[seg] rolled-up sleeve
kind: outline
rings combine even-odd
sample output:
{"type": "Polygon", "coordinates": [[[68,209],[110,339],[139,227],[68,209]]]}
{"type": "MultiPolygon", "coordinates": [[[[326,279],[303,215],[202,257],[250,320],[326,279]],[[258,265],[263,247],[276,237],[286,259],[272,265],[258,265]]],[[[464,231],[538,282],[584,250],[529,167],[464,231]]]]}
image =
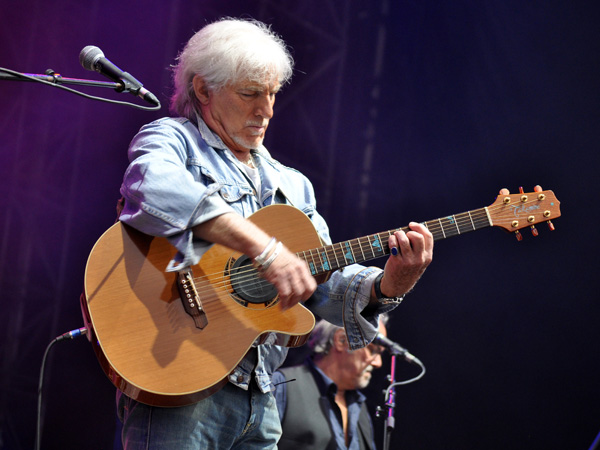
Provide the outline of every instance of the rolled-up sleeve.
{"type": "Polygon", "coordinates": [[[326,283],[319,285],[316,292],[305,304],[313,313],[334,324],[345,328],[351,350],[355,350],[369,344],[377,335],[379,315],[393,310],[396,306],[392,304],[384,305],[378,305],[376,309],[366,307],[370,304],[372,282],[382,270],[376,267],[366,267],[354,264],[334,272],[331,277],[326,283]]]}
{"type": "Polygon", "coordinates": [[[182,125],[176,126],[163,124],[159,121],[144,126],[134,138],[129,149],[130,164],[125,173],[121,191],[125,201],[120,220],[149,235],[166,237],[180,253],[170,266],[168,270],[175,270],[198,262],[202,254],[209,248],[211,244],[194,238],[192,228],[196,225],[233,210],[218,194],[221,187],[217,182],[206,185],[196,180],[193,171],[189,170],[193,156],[188,153],[190,148],[198,147],[198,142],[190,142],[194,135],[185,132],[182,125]]]}

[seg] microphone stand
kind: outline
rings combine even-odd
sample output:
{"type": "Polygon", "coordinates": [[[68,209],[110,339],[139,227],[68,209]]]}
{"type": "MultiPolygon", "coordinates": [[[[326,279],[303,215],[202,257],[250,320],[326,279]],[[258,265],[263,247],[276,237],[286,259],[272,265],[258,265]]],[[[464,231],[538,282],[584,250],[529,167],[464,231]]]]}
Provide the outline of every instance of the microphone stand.
{"type": "Polygon", "coordinates": [[[385,404],[384,408],[377,406],[376,416],[380,418],[385,407],[387,411],[384,427],[383,450],[389,450],[390,441],[391,435],[395,427],[394,409],[395,405],[394,400],[395,402],[395,372],[396,354],[394,351],[391,356],[390,373],[387,378],[390,383],[389,388],[383,391],[386,393],[385,404]]]}
{"type": "MultiPolygon", "coordinates": [[[[389,449],[391,435],[395,426],[394,410],[395,404],[395,387],[408,384],[416,381],[422,378],[426,372],[425,367],[420,360],[405,349],[398,346],[388,347],[391,357],[391,371],[387,378],[390,383],[389,387],[384,390],[385,407],[387,408],[387,415],[384,427],[384,435],[383,450],[389,449]],[[402,381],[395,382],[395,365],[397,356],[401,356],[408,362],[418,365],[421,369],[421,373],[412,378],[402,381]]],[[[376,412],[376,417],[381,417],[384,408],[378,406],[376,412]]]]}
{"type": "Polygon", "coordinates": [[[112,88],[119,92],[123,91],[125,87],[123,83],[99,81],[82,79],[66,78],[51,69],[47,69],[44,74],[37,74],[21,73],[14,71],[9,71],[6,69],[0,68],[0,80],[23,81],[40,81],[50,83],[57,85],[62,84],[67,84],[84,86],[103,87],[112,88]]]}
{"type": "MultiPolygon", "coordinates": [[[[124,92],[128,87],[122,82],[107,82],[91,80],[70,78],[66,78],[55,72],[51,69],[47,69],[45,74],[34,74],[22,73],[4,68],[0,66],[0,80],[21,81],[30,81],[37,82],[65,90],[71,93],[79,95],[89,99],[128,106],[143,110],[152,111],[159,110],[161,107],[160,101],[156,98],[149,100],[146,97],[149,93],[142,98],[155,106],[150,107],[139,105],[129,102],[118,101],[90,95],[75,89],[64,86],[61,84],[70,84],[74,85],[113,88],[117,92],[124,92]]],[[[128,91],[135,95],[139,96],[137,92],[128,91]]]]}

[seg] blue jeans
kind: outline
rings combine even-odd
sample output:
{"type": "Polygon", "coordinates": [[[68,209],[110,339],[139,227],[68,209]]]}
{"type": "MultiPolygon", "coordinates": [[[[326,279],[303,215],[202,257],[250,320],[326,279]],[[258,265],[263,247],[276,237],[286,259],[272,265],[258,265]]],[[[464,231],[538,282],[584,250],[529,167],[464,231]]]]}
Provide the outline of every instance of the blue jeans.
{"type": "Polygon", "coordinates": [[[276,449],[282,430],[273,393],[263,393],[251,382],[248,392],[228,382],[220,391],[197,403],[182,407],[170,408],[152,407],[133,400],[121,393],[117,395],[118,416],[123,423],[122,440],[125,450],[176,450],[225,449],[255,450],[276,449]]]}

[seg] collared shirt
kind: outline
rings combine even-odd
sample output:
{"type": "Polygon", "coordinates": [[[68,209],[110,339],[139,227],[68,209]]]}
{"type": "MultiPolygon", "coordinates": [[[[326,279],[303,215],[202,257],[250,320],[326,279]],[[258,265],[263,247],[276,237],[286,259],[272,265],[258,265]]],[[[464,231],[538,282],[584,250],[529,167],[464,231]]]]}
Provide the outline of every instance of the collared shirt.
{"type": "MultiPolygon", "coordinates": [[[[316,210],[316,201],[312,185],[303,174],[274,160],[263,146],[251,151],[260,174],[261,186],[258,192],[242,168],[240,163],[217,135],[215,135],[198,116],[197,125],[185,118],[164,118],[145,125],[133,139],[128,152],[130,164],[126,171],[121,189],[125,204],[119,220],[147,234],[167,238],[178,251],[177,255],[165,270],[175,271],[197,263],[212,244],[194,237],[192,227],[229,212],[234,212],[247,217],[262,207],[276,203],[287,203],[299,209],[309,217],[324,243],[331,244],[328,227],[316,210]]],[[[304,303],[308,309],[336,325],[345,327],[351,350],[368,344],[376,336],[378,314],[391,310],[395,306],[388,305],[380,306],[374,314],[367,317],[360,314],[369,303],[372,282],[382,269],[354,264],[334,272],[327,283],[320,284],[311,298],[304,303]]],[[[272,391],[271,374],[282,364],[288,349],[273,344],[275,336],[271,336],[243,359],[230,375],[229,381],[246,390],[254,371],[258,385],[263,392],[272,391]]]]}
{"type": "MultiPolygon", "coordinates": [[[[362,405],[366,399],[364,395],[358,390],[351,390],[345,392],[347,406],[348,420],[348,433],[350,441],[347,447],[343,428],[341,412],[339,407],[335,401],[335,397],[337,393],[337,385],[319,368],[314,363],[309,357],[304,364],[310,369],[309,372],[313,376],[319,392],[322,398],[326,398],[329,401],[320,403],[318,399],[314,399],[315,407],[315,411],[319,411],[319,405],[326,405],[326,409],[324,412],[331,427],[331,431],[335,439],[336,447],[340,449],[359,450],[360,446],[359,442],[358,423],[362,405]]],[[[287,385],[285,376],[278,370],[273,376],[273,382],[276,386],[275,394],[280,420],[284,422],[287,403],[287,385]]],[[[309,410],[304,412],[310,414],[309,410]]],[[[295,381],[288,381],[292,383],[295,381]]]]}

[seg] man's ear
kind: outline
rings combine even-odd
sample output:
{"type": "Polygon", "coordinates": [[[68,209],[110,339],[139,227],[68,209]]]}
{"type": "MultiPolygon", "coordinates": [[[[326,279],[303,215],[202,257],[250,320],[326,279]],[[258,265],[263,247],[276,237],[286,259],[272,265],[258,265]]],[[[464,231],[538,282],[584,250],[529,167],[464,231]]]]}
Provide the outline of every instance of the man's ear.
{"type": "Polygon", "coordinates": [[[196,97],[202,105],[207,105],[210,99],[209,91],[203,78],[199,75],[195,75],[193,79],[193,86],[196,97]]]}
{"type": "Polygon", "coordinates": [[[334,348],[338,351],[342,352],[346,352],[347,351],[349,347],[348,346],[346,337],[344,329],[337,329],[334,335],[333,344],[334,348]]]}

